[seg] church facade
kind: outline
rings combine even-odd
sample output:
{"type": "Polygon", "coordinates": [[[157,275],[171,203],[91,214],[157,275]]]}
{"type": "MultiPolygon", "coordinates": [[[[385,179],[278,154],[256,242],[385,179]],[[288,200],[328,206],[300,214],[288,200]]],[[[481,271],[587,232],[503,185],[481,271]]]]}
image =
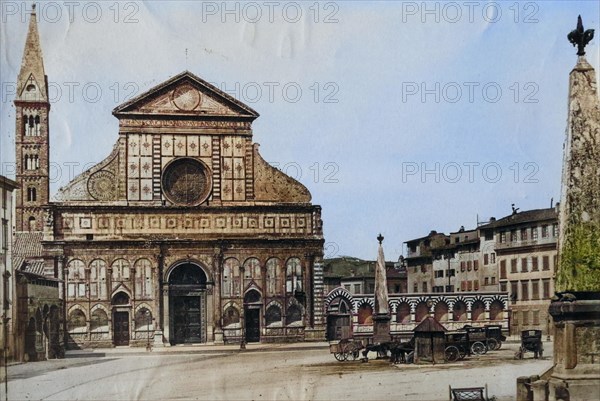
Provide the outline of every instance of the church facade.
{"type": "Polygon", "coordinates": [[[16,202],[17,232],[41,232],[45,264],[43,273],[59,279],[65,325],[65,341],[69,347],[131,346],[245,342],[324,340],[322,269],[323,242],[321,207],[312,204],[310,192],[303,185],[268,164],[259,154],[259,145],[252,142],[252,123],[259,113],[186,70],[113,110],[113,114],[119,121],[119,134],[112,151],[105,159],[60,189],[53,202],[49,201],[48,171],[50,150],[48,123],[50,104],[34,12],[31,21],[18,85],[16,133],[17,180],[21,185],[16,202]]]}

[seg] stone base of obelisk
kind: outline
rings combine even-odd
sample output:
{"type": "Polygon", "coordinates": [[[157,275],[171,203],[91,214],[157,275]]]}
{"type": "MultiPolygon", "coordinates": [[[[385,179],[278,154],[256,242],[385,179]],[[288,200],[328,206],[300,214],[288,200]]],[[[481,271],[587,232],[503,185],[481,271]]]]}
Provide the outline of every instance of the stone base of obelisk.
{"type": "Polygon", "coordinates": [[[531,383],[533,392],[531,400],[536,401],[579,401],[597,399],[600,386],[600,292],[567,292],[558,294],[558,299],[551,303],[549,311],[554,320],[555,331],[554,346],[554,367],[544,375],[543,379],[531,383]]]}
{"type": "Polygon", "coordinates": [[[391,341],[390,328],[390,323],[391,317],[387,314],[374,314],[373,317],[373,344],[379,344],[391,341]]]}

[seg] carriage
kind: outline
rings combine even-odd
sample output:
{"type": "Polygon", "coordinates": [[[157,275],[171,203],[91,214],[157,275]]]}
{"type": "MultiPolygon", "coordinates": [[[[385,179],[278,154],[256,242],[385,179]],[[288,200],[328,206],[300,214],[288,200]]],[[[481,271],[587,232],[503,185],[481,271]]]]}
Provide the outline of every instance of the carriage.
{"type": "Polygon", "coordinates": [[[453,362],[459,359],[463,359],[466,355],[470,355],[471,351],[471,344],[469,340],[469,333],[466,331],[457,331],[455,332],[448,332],[445,334],[446,338],[445,349],[445,359],[449,362],[453,362]]]}
{"type": "Polygon", "coordinates": [[[355,340],[351,338],[346,338],[348,339],[343,339],[336,343],[329,344],[330,353],[334,355],[335,359],[341,362],[349,359],[356,360],[359,356],[359,351],[364,348],[363,342],[359,340],[355,340]]]}
{"type": "Polygon", "coordinates": [[[502,333],[502,325],[487,325],[483,327],[476,327],[468,325],[465,325],[462,330],[469,332],[469,338],[471,342],[471,347],[475,347],[471,351],[475,354],[481,354],[486,352],[500,349],[503,341],[506,341],[506,337],[502,333]],[[485,344],[485,350],[480,346],[485,344]],[[481,344],[475,344],[478,342],[481,344]]]}
{"type": "Polygon", "coordinates": [[[500,350],[503,341],[506,341],[507,337],[502,334],[502,325],[486,325],[484,327],[486,334],[486,344],[489,350],[500,350]]]}
{"type": "Polygon", "coordinates": [[[521,334],[521,345],[518,350],[515,354],[515,359],[522,359],[525,352],[530,352],[534,353],[534,359],[542,358],[543,354],[542,331],[540,330],[524,330],[521,334]]]}

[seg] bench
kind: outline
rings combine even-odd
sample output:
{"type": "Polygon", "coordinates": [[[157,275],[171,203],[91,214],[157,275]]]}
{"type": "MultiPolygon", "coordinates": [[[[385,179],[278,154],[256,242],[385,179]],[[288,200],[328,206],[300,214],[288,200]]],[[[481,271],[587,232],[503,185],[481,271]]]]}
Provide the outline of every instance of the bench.
{"type": "Polygon", "coordinates": [[[450,401],[488,401],[487,384],[483,387],[457,388],[449,387],[450,401]]]}

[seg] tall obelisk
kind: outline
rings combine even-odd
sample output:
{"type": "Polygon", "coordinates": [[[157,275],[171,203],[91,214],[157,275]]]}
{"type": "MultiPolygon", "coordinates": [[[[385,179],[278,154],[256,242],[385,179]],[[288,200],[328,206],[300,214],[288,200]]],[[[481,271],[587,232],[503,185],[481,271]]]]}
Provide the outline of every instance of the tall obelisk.
{"type": "Polygon", "coordinates": [[[373,344],[379,344],[391,341],[390,330],[390,321],[391,319],[389,310],[387,282],[385,261],[382,242],[384,238],[380,233],[377,238],[379,242],[378,255],[375,270],[375,295],[374,304],[375,308],[373,318],[373,344]]]}
{"type": "Polygon", "coordinates": [[[554,320],[555,329],[554,350],[554,365],[548,384],[546,397],[550,400],[584,400],[597,399],[600,386],[600,171],[600,104],[597,91],[596,73],[585,57],[585,47],[594,37],[594,29],[585,30],[580,16],[576,27],[568,36],[569,41],[578,48],[578,60],[570,75],[569,83],[568,116],[563,165],[562,190],[559,218],[559,265],[556,272],[556,286],[557,294],[550,306],[550,313],[554,320]]]}

